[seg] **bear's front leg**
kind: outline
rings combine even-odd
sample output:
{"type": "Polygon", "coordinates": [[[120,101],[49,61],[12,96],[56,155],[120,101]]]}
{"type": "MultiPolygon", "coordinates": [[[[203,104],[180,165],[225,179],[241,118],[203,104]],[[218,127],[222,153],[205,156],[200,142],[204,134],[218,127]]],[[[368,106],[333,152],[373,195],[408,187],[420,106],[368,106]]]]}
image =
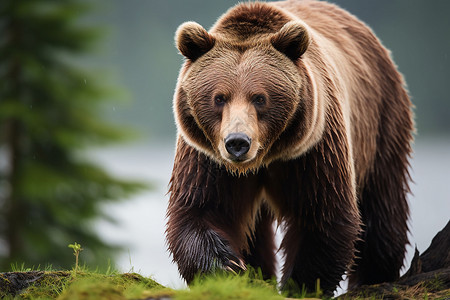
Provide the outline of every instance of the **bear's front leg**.
{"type": "Polygon", "coordinates": [[[189,283],[194,279],[195,275],[212,273],[218,270],[238,271],[245,268],[242,257],[232,245],[224,236],[225,234],[216,228],[210,220],[205,219],[204,208],[196,207],[178,207],[176,208],[172,205],[169,210],[169,219],[167,229],[167,241],[174,260],[177,264],[181,276],[189,283]]]}
{"type": "Polygon", "coordinates": [[[257,186],[255,177],[240,176],[240,178],[233,176],[180,139],[177,146],[177,152],[170,185],[170,198],[167,216],[168,220],[166,231],[168,246],[183,278],[190,283],[198,273],[210,273],[220,269],[234,272],[245,269],[242,252],[248,248],[249,222],[252,218],[253,207],[255,203],[257,186]]]}
{"type": "Polygon", "coordinates": [[[356,199],[356,195],[350,156],[345,139],[336,138],[337,132],[327,132],[322,141],[307,153],[293,161],[276,163],[268,169],[269,191],[271,197],[279,207],[285,228],[285,235],[281,245],[285,259],[283,270],[282,287],[292,295],[300,293],[304,287],[309,292],[315,292],[317,280],[320,279],[320,288],[327,295],[332,295],[343,276],[349,269],[353,261],[356,242],[360,228],[360,219],[356,199]]]}

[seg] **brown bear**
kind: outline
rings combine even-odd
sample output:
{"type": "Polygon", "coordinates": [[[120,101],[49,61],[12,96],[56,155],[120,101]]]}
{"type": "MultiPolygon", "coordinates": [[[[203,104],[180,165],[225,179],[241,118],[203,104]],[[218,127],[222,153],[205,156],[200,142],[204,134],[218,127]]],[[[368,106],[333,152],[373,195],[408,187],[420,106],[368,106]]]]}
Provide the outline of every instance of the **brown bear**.
{"type": "Polygon", "coordinates": [[[412,108],[402,76],[398,72],[387,51],[369,28],[355,17],[334,5],[323,2],[294,0],[271,3],[246,3],[237,5],[224,14],[208,32],[197,23],[188,22],[181,25],[176,34],[176,46],[186,60],[180,72],[174,97],[174,111],[178,132],[175,160],[169,190],[168,222],[166,231],[168,246],[183,278],[190,283],[198,273],[210,273],[219,269],[235,271],[251,266],[260,269],[265,278],[275,276],[275,250],[273,221],[283,225],[284,238],[281,245],[284,256],[281,287],[295,286],[313,291],[318,278],[324,292],[331,293],[347,271],[351,286],[396,280],[403,263],[408,227],[408,161],[414,128],[412,108]]]}

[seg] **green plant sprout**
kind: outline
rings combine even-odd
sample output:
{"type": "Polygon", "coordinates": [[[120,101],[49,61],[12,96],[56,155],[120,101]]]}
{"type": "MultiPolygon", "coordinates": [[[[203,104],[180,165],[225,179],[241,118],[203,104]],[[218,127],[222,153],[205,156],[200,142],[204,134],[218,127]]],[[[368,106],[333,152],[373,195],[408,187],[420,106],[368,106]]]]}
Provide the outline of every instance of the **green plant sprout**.
{"type": "Polygon", "coordinates": [[[81,248],[81,245],[76,242],[73,243],[75,244],[69,244],[68,247],[73,249],[75,258],[75,273],[77,272],[78,266],[79,255],[82,250],[84,250],[85,249],[81,248]]]}

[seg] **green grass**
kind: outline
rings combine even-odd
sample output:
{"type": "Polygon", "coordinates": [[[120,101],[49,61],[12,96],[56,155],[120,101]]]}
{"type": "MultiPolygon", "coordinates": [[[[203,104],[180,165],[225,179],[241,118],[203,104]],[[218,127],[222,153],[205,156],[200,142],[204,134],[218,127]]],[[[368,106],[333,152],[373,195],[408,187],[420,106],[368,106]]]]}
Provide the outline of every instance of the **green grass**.
{"type": "Polygon", "coordinates": [[[21,272],[40,271],[52,271],[53,269],[52,265],[46,265],[43,269],[39,264],[36,268],[35,266],[27,267],[24,262],[19,265],[18,263],[13,263],[15,264],[11,264],[11,272],[21,272]]]}
{"type": "Polygon", "coordinates": [[[110,275],[93,272],[80,271],[76,273],[72,271],[31,271],[27,274],[31,274],[37,279],[29,286],[13,298],[12,291],[8,287],[8,279],[2,274],[0,274],[0,291],[0,298],[9,299],[114,299],[140,299],[142,294],[151,292],[158,293],[164,292],[168,295],[173,292],[159,284],[150,278],[147,278],[135,273],[115,274],[110,275]]]}
{"type": "MultiPolygon", "coordinates": [[[[68,300],[121,299],[161,299],[188,300],[243,299],[247,300],[258,299],[280,300],[285,299],[286,295],[278,292],[275,281],[262,281],[256,272],[246,272],[240,275],[224,274],[205,276],[197,278],[189,288],[178,290],[167,288],[148,278],[135,273],[119,273],[113,269],[106,273],[102,273],[95,271],[89,271],[84,267],[78,268],[78,273],[73,270],[65,271],[45,271],[33,270],[20,266],[19,271],[14,279],[10,278],[11,273],[0,273],[0,299],[14,300],[25,299],[35,300],[48,299],[68,300]],[[22,282],[32,279],[32,283],[18,294],[11,288],[20,276],[22,282]]],[[[437,281],[430,285],[420,283],[412,287],[396,286],[386,289],[382,289],[382,285],[374,285],[364,291],[339,297],[339,299],[386,299],[394,297],[409,299],[447,299],[450,294],[450,290],[437,281]]],[[[293,296],[301,298],[305,297],[322,298],[319,288],[315,294],[300,293],[293,296]]]]}
{"type": "Polygon", "coordinates": [[[215,275],[198,277],[188,289],[180,290],[173,290],[160,285],[151,278],[147,278],[135,273],[126,273],[122,274],[111,268],[102,273],[97,270],[92,272],[85,266],[79,266],[79,256],[83,248],[76,242],[67,246],[72,249],[75,257],[75,264],[73,269],[69,271],[55,271],[48,265],[43,271],[35,268],[27,268],[24,264],[11,266],[12,271],[17,274],[0,273],[0,299],[53,299],[64,300],[81,299],[85,300],[92,299],[158,299],[164,297],[183,300],[222,299],[268,299],[273,300],[285,298],[278,293],[275,281],[263,281],[261,272],[251,270],[239,275],[224,273],[219,273],[215,275]],[[18,287],[17,283],[32,282],[26,288],[18,287]]]}
{"type": "MultiPolygon", "coordinates": [[[[254,273],[247,272],[241,275],[220,274],[196,279],[189,289],[175,290],[164,287],[153,280],[134,273],[121,274],[114,272],[107,274],[103,274],[88,271],[80,267],[78,272],[70,271],[38,271],[20,270],[39,278],[15,297],[11,297],[11,290],[5,289],[0,289],[0,299],[57,299],[61,300],[78,299],[86,300],[91,299],[158,299],[163,296],[175,299],[188,300],[193,299],[197,300],[208,299],[266,299],[275,300],[285,298],[277,292],[275,283],[257,279],[254,273]]],[[[8,283],[4,275],[0,273],[0,287],[5,287],[8,283]]]]}
{"type": "Polygon", "coordinates": [[[269,300],[285,299],[277,291],[276,286],[273,282],[269,282],[254,278],[253,274],[248,272],[238,276],[232,275],[225,275],[225,274],[200,278],[196,279],[189,289],[180,291],[177,291],[174,298],[182,300],[191,300],[196,299],[200,300],[241,299],[255,300],[262,299],[271,299],[269,300]]]}

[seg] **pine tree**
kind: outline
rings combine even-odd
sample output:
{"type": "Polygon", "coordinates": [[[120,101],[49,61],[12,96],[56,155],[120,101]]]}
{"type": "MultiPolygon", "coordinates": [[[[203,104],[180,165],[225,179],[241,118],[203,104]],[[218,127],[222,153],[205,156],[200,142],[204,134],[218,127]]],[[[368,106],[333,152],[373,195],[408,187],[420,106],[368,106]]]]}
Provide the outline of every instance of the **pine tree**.
{"type": "Polygon", "coordinates": [[[102,265],[107,258],[111,258],[115,248],[102,240],[92,227],[93,220],[105,214],[100,210],[100,203],[122,199],[144,186],[138,183],[115,178],[99,167],[83,158],[82,150],[94,145],[120,141],[124,136],[123,130],[99,119],[102,105],[107,101],[108,92],[91,76],[74,63],[74,58],[84,54],[99,37],[98,30],[81,26],[78,21],[88,9],[75,0],[1,0],[0,6],[0,270],[6,271],[12,263],[40,266],[51,264],[55,267],[69,268],[73,262],[73,256],[67,245],[77,240],[85,248],[83,260],[88,265],[102,265]]]}

